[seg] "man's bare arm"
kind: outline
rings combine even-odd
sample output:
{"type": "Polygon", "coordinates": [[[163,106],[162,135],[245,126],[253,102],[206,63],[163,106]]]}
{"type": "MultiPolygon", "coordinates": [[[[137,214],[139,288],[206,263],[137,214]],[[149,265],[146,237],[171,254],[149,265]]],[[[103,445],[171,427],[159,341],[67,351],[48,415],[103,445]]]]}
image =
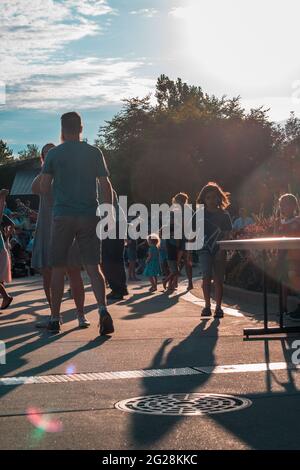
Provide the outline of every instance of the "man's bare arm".
{"type": "Polygon", "coordinates": [[[98,179],[100,186],[100,188],[102,195],[101,199],[102,203],[107,204],[113,204],[113,192],[111,183],[108,177],[99,177],[98,179]]]}

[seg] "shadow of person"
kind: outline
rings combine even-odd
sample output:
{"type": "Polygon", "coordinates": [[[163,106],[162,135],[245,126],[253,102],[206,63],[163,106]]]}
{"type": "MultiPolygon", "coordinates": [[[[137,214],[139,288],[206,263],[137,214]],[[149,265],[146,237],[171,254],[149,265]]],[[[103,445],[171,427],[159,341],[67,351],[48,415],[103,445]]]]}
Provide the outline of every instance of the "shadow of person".
{"type": "Polygon", "coordinates": [[[135,320],[143,317],[150,314],[157,314],[169,309],[173,306],[179,302],[180,298],[185,293],[178,293],[177,295],[167,296],[163,293],[159,295],[155,295],[155,297],[151,294],[133,294],[131,302],[128,302],[130,309],[130,314],[121,319],[128,320],[135,320]],[[136,301],[140,299],[140,301],[136,301]]]}
{"type": "MultiPolygon", "coordinates": [[[[168,369],[172,368],[200,366],[204,364],[215,365],[215,359],[214,350],[218,340],[218,334],[219,320],[215,319],[211,320],[207,319],[202,321],[191,333],[188,337],[173,347],[170,351],[166,353],[167,349],[173,340],[171,339],[166,339],[161,346],[154,357],[150,369],[168,369]],[[200,343],[205,335],[209,335],[209,341],[205,342],[206,346],[200,343]]],[[[131,416],[130,432],[135,448],[146,449],[154,446],[175,427],[182,418],[180,415],[174,416],[153,415],[133,413],[131,416]]],[[[192,375],[179,375],[172,377],[147,378],[143,379],[143,391],[141,395],[154,395],[161,394],[166,395],[176,393],[191,393],[201,391],[201,387],[208,381],[210,376],[203,373],[192,375]]]]}
{"type": "MultiPolygon", "coordinates": [[[[89,351],[93,349],[101,347],[106,341],[110,340],[111,336],[105,336],[101,337],[97,337],[94,339],[76,349],[61,355],[58,355],[54,358],[44,363],[26,370],[22,375],[27,377],[44,374],[62,365],[75,358],[75,357],[83,352],[89,351]]],[[[10,352],[7,360],[7,364],[2,372],[6,375],[13,370],[22,366],[28,361],[24,358],[28,353],[47,345],[55,342],[70,332],[66,332],[58,336],[46,337],[34,342],[32,343],[28,343],[20,348],[10,352]]],[[[17,387],[22,385],[12,385],[10,386],[0,386],[0,398],[11,392],[17,387]]]]}

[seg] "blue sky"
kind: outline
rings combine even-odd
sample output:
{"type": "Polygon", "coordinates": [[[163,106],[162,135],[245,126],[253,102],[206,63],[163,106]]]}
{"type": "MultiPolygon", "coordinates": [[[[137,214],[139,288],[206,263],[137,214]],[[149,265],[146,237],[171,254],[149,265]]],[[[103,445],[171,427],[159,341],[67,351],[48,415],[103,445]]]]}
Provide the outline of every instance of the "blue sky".
{"type": "Polygon", "coordinates": [[[120,109],[122,98],[145,95],[154,89],[157,76],[164,72],[172,78],[180,77],[191,84],[199,85],[209,93],[232,96],[241,95],[244,106],[248,109],[262,104],[271,109],[269,114],[273,120],[281,121],[287,118],[292,109],[300,116],[300,69],[298,49],[300,31],[298,26],[300,7],[298,0],[251,0],[103,0],[0,0],[1,10],[0,81],[0,135],[16,152],[31,142],[40,146],[49,141],[59,142],[59,117],[64,111],[77,110],[83,115],[85,127],[84,135],[92,143],[100,126],[120,109]]]}

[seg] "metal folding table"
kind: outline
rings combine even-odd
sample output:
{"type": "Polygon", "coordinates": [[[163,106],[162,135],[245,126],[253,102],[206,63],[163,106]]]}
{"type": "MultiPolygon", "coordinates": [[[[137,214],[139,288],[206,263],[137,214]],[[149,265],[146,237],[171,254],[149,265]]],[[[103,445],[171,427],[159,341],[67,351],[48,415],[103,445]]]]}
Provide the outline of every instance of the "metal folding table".
{"type": "Polygon", "coordinates": [[[262,328],[250,328],[244,329],[244,336],[249,337],[249,336],[264,335],[282,333],[287,333],[300,332],[300,322],[298,326],[284,326],[283,316],[282,289],[282,285],[280,281],[279,286],[279,326],[275,327],[268,327],[268,309],[267,286],[266,266],[267,250],[300,250],[300,238],[283,237],[279,238],[271,238],[244,239],[236,240],[226,240],[218,242],[219,246],[221,250],[232,251],[236,250],[241,251],[261,251],[263,263],[262,272],[263,297],[264,327],[262,328]]]}

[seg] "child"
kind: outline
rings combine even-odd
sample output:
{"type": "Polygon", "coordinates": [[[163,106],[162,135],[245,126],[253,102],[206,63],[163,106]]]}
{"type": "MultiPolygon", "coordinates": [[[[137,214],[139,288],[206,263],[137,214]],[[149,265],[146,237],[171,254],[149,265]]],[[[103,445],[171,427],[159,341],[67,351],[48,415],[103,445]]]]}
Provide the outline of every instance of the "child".
{"type": "MultiPolygon", "coordinates": [[[[0,294],[3,300],[0,309],[3,310],[8,308],[12,301],[14,297],[9,296],[4,286],[4,282],[11,283],[11,266],[10,257],[3,238],[1,230],[0,232],[0,294]]],[[[2,189],[0,192],[0,221],[2,220],[3,212],[5,204],[5,200],[8,194],[8,190],[2,189]]]]}
{"type": "Polygon", "coordinates": [[[149,247],[148,256],[146,262],[146,266],[144,272],[144,276],[148,276],[151,284],[150,292],[154,292],[157,291],[157,278],[161,273],[160,269],[159,256],[159,250],[160,240],[158,234],[152,234],[147,237],[149,247]]]}
{"type": "MultiPolygon", "coordinates": [[[[296,293],[299,299],[298,305],[295,311],[289,313],[290,319],[294,321],[300,321],[300,250],[279,250],[278,264],[282,273],[281,277],[284,285],[283,288],[283,308],[284,312],[287,312],[287,303],[288,285],[296,293]]],[[[281,236],[296,237],[300,237],[300,215],[299,205],[296,197],[292,194],[285,194],[279,198],[279,204],[280,218],[275,221],[275,234],[281,236]]]]}
{"type": "Polygon", "coordinates": [[[199,259],[200,269],[203,281],[202,287],[205,303],[205,307],[202,311],[202,316],[211,316],[211,285],[213,279],[214,283],[216,300],[215,318],[222,318],[224,315],[222,308],[223,288],[226,260],[226,253],[218,249],[217,241],[228,238],[232,229],[231,219],[226,209],[230,206],[229,193],[224,192],[222,188],[215,182],[210,182],[201,190],[196,203],[204,205],[204,246],[199,252],[199,259]]]}
{"type": "Polygon", "coordinates": [[[186,273],[188,281],[188,290],[193,290],[192,269],[192,252],[186,249],[186,240],[184,232],[184,215],[183,213],[185,205],[189,204],[189,197],[186,193],[182,193],[182,192],[175,195],[172,200],[172,204],[176,207],[176,205],[180,207],[182,211],[182,239],[177,241],[177,263],[179,267],[182,261],[185,266],[186,273]]]}

